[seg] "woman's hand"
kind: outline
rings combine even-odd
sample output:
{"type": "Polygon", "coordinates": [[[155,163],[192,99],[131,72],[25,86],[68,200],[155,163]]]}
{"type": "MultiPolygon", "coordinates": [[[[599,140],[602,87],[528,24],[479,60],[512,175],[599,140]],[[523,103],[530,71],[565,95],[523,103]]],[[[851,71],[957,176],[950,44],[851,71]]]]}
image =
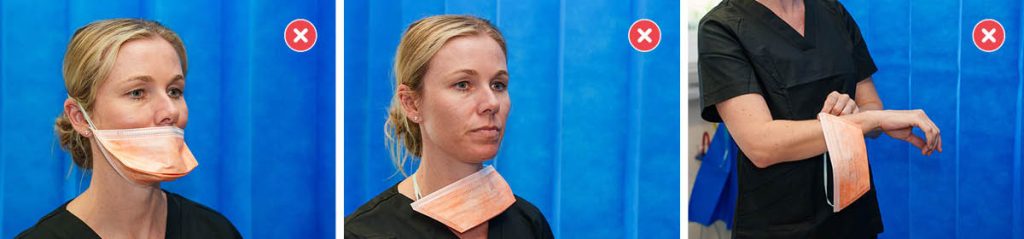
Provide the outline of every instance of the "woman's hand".
{"type": "Polygon", "coordinates": [[[860,112],[859,108],[855,101],[849,95],[840,93],[836,91],[832,91],[827,97],[824,103],[823,107],[820,112],[834,115],[839,116],[852,114],[860,112]]]}
{"type": "Polygon", "coordinates": [[[916,147],[920,148],[922,155],[931,155],[936,149],[942,153],[942,143],[940,130],[925,113],[923,110],[891,110],[879,111],[878,127],[891,137],[909,142],[916,147]],[[926,138],[922,139],[912,132],[913,127],[917,127],[925,134],[926,138]]]}

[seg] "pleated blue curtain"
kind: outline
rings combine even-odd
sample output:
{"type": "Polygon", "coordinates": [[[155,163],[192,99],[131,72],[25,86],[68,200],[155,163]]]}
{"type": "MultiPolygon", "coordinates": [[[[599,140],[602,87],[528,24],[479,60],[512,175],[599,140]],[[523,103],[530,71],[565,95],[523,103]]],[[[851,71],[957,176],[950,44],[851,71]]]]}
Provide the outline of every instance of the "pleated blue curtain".
{"type": "Polygon", "coordinates": [[[334,236],[334,83],[334,31],[335,9],[333,1],[192,1],[16,1],[0,2],[0,165],[0,238],[11,238],[88,187],[89,176],[76,169],[69,172],[71,160],[60,148],[53,132],[54,119],[59,114],[66,95],[61,74],[62,57],[72,33],[78,28],[98,19],[133,17],[156,20],[173,29],[184,39],[189,56],[186,96],[190,112],[185,139],[201,164],[190,175],[162,187],[222,212],[248,238],[321,238],[334,236]],[[316,25],[319,40],[313,49],[303,53],[293,52],[285,46],[282,36],[286,24],[296,18],[306,18],[316,25]]]}
{"type": "Polygon", "coordinates": [[[497,159],[497,169],[509,182],[514,192],[539,207],[558,238],[675,238],[679,236],[679,124],[679,76],[679,1],[645,1],[391,1],[345,2],[345,135],[344,214],[348,215],[369,199],[403,179],[401,175],[395,176],[385,146],[383,127],[394,81],[391,72],[393,57],[402,33],[410,23],[427,16],[441,14],[470,14],[490,20],[504,33],[508,47],[508,66],[512,76],[509,87],[513,108],[509,115],[507,132],[497,159]],[[651,19],[661,27],[663,40],[652,52],[640,53],[630,47],[627,33],[631,24],[641,18],[651,19]]]}
{"type": "Polygon", "coordinates": [[[987,0],[983,1],[941,0],[862,1],[844,0],[845,5],[859,24],[879,70],[873,78],[887,109],[923,109],[941,129],[945,152],[923,157],[916,148],[885,136],[867,142],[885,228],[881,238],[1024,238],[1024,202],[1022,174],[1021,139],[1022,102],[1024,75],[1022,46],[1024,5],[1017,0],[987,0]],[[975,47],[971,35],[974,25],[984,19],[995,19],[1005,27],[1006,41],[999,51],[986,53],[975,47]]]}

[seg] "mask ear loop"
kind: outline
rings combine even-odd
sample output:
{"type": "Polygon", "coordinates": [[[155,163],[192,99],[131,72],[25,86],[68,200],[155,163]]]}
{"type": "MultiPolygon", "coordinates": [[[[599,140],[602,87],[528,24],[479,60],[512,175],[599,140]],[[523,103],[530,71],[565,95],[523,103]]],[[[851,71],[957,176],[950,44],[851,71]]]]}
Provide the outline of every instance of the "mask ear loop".
{"type": "Polygon", "coordinates": [[[423,159],[421,158],[417,161],[419,162],[417,166],[417,171],[415,172],[411,175],[413,184],[414,194],[414,201],[419,201],[422,197],[421,190],[417,179],[420,172],[420,167],[423,163],[423,159]]]}
{"type": "Polygon", "coordinates": [[[421,191],[417,180],[417,176],[418,172],[417,172],[412,175],[413,186],[414,188],[415,201],[416,199],[417,201],[422,198],[421,191]]]}
{"type": "Polygon", "coordinates": [[[831,201],[828,196],[828,175],[827,171],[828,159],[828,152],[825,152],[825,154],[823,154],[823,187],[825,195],[826,201],[828,205],[834,207],[834,205],[831,201]]]}
{"type": "MultiPolygon", "coordinates": [[[[418,200],[422,198],[421,190],[420,189],[417,178],[417,174],[420,172],[418,170],[417,172],[412,174],[412,178],[414,193],[415,200],[418,200]]],[[[491,166],[495,168],[496,170],[497,166],[497,155],[492,161],[491,166]]]]}
{"type": "MultiPolygon", "coordinates": [[[[133,185],[144,186],[146,185],[139,184],[133,181],[128,179],[125,175],[118,167],[114,165],[113,161],[111,160],[112,156],[108,153],[103,144],[99,139],[94,140],[108,163],[115,171],[123,179],[127,181],[133,185]]],[[[84,108],[81,103],[76,100],[76,103],[83,114],[85,119],[89,125],[89,129],[93,132],[93,137],[99,137],[97,131],[99,131],[91,120],[91,118],[84,108]]]]}
{"type": "Polygon", "coordinates": [[[493,166],[496,170],[498,167],[498,160],[499,156],[497,154],[491,161],[491,166],[493,166]]]}
{"type": "MultiPolygon", "coordinates": [[[[87,111],[84,108],[81,103],[76,100],[75,101],[76,105],[80,110],[83,114],[85,119],[87,122],[89,126],[90,130],[95,131],[96,129],[95,125],[94,124],[91,120],[91,118],[87,111]]],[[[68,97],[71,98],[71,96],[68,97]]],[[[75,99],[73,98],[72,98],[73,100],[75,99]]]]}

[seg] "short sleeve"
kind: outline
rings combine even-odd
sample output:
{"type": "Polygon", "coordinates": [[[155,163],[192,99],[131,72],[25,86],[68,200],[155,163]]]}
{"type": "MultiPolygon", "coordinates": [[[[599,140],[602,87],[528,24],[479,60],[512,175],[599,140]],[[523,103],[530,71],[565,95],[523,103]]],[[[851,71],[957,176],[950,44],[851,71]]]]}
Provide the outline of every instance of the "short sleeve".
{"type": "Polygon", "coordinates": [[[721,102],[737,96],[752,93],[762,94],[762,90],[759,84],[749,57],[745,53],[739,41],[735,31],[739,21],[728,22],[706,17],[699,26],[698,33],[698,75],[701,104],[701,115],[704,120],[715,122],[721,122],[722,120],[715,105],[721,102]]]}
{"type": "Polygon", "coordinates": [[[839,10],[838,12],[843,21],[848,32],[853,45],[852,50],[852,55],[857,71],[857,82],[863,80],[877,72],[877,68],[870,54],[866,43],[863,38],[859,27],[853,18],[842,4],[836,1],[836,3],[839,10]]]}

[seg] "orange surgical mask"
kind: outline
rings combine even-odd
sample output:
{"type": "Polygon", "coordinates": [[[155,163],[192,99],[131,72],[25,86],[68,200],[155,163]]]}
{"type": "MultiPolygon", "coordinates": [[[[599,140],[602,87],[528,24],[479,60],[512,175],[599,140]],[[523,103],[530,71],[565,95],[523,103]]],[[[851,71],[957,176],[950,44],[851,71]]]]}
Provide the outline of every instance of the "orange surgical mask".
{"type": "MultiPolygon", "coordinates": [[[[831,165],[833,169],[833,187],[834,191],[832,201],[827,201],[833,208],[833,212],[838,212],[853,203],[871,189],[870,174],[865,143],[862,130],[858,126],[839,117],[821,112],[818,116],[821,124],[828,151],[823,157],[823,174],[827,183],[827,168],[830,154],[831,156],[831,165]]],[[[826,198],[828,194],[828,184],[824,183],[826,198]]]]}
{"type": "Polygon", "coordinates": [[[184,130],[173,126],[152,127],[131,129],[105,130],[100,130],[96,128],[85,109],[79,105],[104,157],[121,177],[131,182],[144,185],[159,182],[172,181],[186,175],[194,169],[198,164],[190,150],[184,141],[184,130]]]}
{"type": "Polygon", "coordinates": [[[424,197],[420,196],[418,183],[414,173],[413,178],[413,184],[417,200],[411,204],[412,209],[444,224],[458,233],[463,233],[487,221],[496,216],[512,205],[516,200],[508,184],[492,166],[487,166],[479,171],[444,187],[424,197]]]}

